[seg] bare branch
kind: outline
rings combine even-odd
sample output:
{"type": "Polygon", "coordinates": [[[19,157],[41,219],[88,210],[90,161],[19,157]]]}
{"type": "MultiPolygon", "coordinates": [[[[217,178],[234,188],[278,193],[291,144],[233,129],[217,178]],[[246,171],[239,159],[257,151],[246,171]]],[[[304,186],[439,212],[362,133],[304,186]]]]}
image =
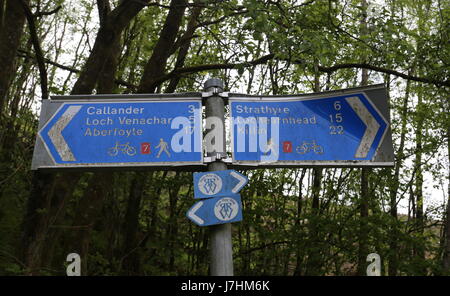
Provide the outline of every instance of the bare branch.
{"type": "Polygon", "coordinates": [[[445,86],[450,87],[450,81],[446,80],[442,81],[430,78],[422,77],[418,77],[411,75],[402,73],[394,70],[372,65],[365,63],[347,63],[343,64],[339,64],[329,67],[319,66],[318,69],[323,72],[330,73],[340,69],[346,69],[353,68],[366,69],[387,74],[391,74],[405,79],[420,82],[431,84],[438,86],[445,86]]]}
{"type": "MultiPolygon", "coordinates": [[[[68,71],[72,73],[79,73],[82,71],[81,70],[68,66],[52,61],[48,58],[44,58],[44,62],[48,64],[64,70],[68,71]]],[[[115,83],[126,87],[132,90],[138,89],[137,88],[137,86],[121,79],[115,79],[115,83]]],[[[20,49],[18,51],[18,55],[19,57],[28,58],[36,58],[34,55],[24,50],[20,49]]]]}
{"type": "Polygon", "coordinates": [[[28,4],[25,0],[20,0],[27,20],[29,27],[30,34],[30,38],[34,48],[36,55],[36,59],[38,66],[40,76],[41,84],[42,99],[48,99],[48,83],[47,72],[45,64],[44,56],[41,48],[39,39],[35,23],[35,19],[31,10],[28,4]]]}
{"type": "MultiPolygon", "coordinates": [[[[394,75],[409,80],[440,86],[450,87],[450,81],[448,80],[442,81],[430,78],[422,77],[418,77],[411,75],[405,74],[395,70],[385,68],[364,63],[347,63],[345,64],[338,64],[330,67],[318,66],[318,70],[322,72],[331,73],[341,69],[347,69],[352,68],[373,70],[374,71],[394,75]]],[[[230,69],[235,69],[241,67],[249,67],[261,64],[264,64],[270,60],[277,59],[276,54],[270,54],[249,62],[237,63],[233,64],[231,63],[209,64],[199,65],[177,69],[159,78],[157,82],[161,83],[178,75],[193,73],[211,70],[230,69]]],[[[297,64],[302,64],[302,61],[296,60],[298,61],[291,61],[297,64]]]]}
{"type": "Polygon", "coordinates": [[[44,12],[46,11],[42,12],[39,11],[35,13],[33,15],[34,18],[38,18],[44,16],[48,16],[54,14],[56,14],[61,8],[62,10],[62,6],[60,5],[58,6],[54,9],[50,11],[44,12]]]}

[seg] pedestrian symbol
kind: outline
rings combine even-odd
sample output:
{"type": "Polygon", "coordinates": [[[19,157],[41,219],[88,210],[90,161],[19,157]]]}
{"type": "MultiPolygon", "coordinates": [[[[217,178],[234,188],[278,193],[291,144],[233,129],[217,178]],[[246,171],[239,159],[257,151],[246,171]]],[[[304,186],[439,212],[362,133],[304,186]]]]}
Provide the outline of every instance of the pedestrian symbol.
{"type": "Polygon", "coordinates": [[[156,149],[158,148],[160,149],[156,157],[159,158],[161,156],[162,152],[165,152],[169,158],[171,156],[169,151],[168,150],[168,143],[163,140],[163,138],[160,138],[160,140],[159,144],[155,147],[156,149]]]}

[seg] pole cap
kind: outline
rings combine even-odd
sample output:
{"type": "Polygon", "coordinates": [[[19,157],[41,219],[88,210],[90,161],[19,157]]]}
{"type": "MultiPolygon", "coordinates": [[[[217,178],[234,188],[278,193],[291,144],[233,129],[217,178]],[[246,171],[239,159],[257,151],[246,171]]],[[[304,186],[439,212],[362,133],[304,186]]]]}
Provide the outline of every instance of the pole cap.
{"type": "Polygon", "coordinates": [[[223,92],[224,85],[222,80],[218,78],[209,78],[204,84],[204,89],[206,90],[210,88],[219,88],[221,92],[222,90],[223,92]]]}

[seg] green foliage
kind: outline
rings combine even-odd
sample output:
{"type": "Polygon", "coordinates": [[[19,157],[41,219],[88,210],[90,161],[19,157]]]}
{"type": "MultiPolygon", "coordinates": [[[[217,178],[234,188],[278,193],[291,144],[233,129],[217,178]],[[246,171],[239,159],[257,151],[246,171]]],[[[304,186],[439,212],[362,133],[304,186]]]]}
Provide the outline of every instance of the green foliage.
{"type": "MultiPolygon", "coordinates": [[[[436,196],[448,197],[448,143],[449,113],[448,88],[399,78],[384,71],[369,71],[369,83],[385,83],[389,88],[391,118],[396,164],[394,169],[373,169],[369,175],[369,216],[361,218],[361,173],[359,169],[324,169],[318,194],[313,194],[313,169],[262,169],[245,171],[251,180],[242,192],[244,220],[233,225],[233,243],[235,275],[356,275],[359,247],[363,243],[381,256],[384,276],[393,265],[398,275],[441,275],[450,273],[443,266],[445,242],[444,230],[446,202],[436,196]],[[361,233],[363,223],[368,231],[361,233]]],[[[20,48],[30,55],[17,57],[16,74],[8,91],[5,110],[0,116],[0,275],[42,274],[47,275],[65,275],[67,253],[82,252],[83,273],[90,275],[204,275],[208,273],[209,231],[189,223],[184,214],[193,203],[192,173],[154,171],[145,174],[136,212],[132,212],[133,191],[138,172],[114,172],[101,189],[91,190],[97,173],[84,173],[60,204],[55,198],[44,202],[30,213],[32,180],[31,161],[38,124],[40,83],[29,35],[25,29],[20,48]],[[38,267],[29,268],[22,250],[28,237],[24,237],[24,218],[28,212],[42,221],[34,232],[42,236],[38,267]],[[128,240],[132,240],[132,248],[127,250],[128,240]],[[101,190],[100,198],[94,194],[101,190]],[[129,227],[136,221],[136,228],[129,227]]],[[[321,90],[360,86],[361,67],[351,67],[323,73],[319,68],[355,63],[366,64],[416,77],[448,82],[450,50],[448,45],[450,8],[445,1],[385,1],[384,5],[370,0],[364,26],[362,1],[281,1],[234,0],[230,1],[189,1],[203,4],[182,68],[214,64],[213,70],[182,73],[178,78],[176,92],[200,91],[207,76],[224,79],[227,90],[255,94],[290,94],[316,91],[315,78],[321,90]],[[250,63],[271,53],[275,57],[263,63],[250,63]]],[[[68,94],[88,60],[100,25],[95,1],[31,1],[33,10],[48,11],[61,4],[61,11],[35,19],[39,36],[48,64],[49,92],[53,95],[68,94]]],[[[162,5],[150,5],[133,18],[122,34],[116,79],[128,83],[115,85],[113,93],[132,93],[140,82],[144,69],[159,39],[170,1],[156,1],[162,5]]],[[[171,73],[181,53],[182,35],[186,33],[190,15],[198,5],[191,5],[186,9],[175,48],[168,49],[171,54],[164,72],[171,73]]],[[[164,92],[171,79],[161,83],[157,91],[164,92]]],[[[48,184],[49,193],[59,184],[48,184]]],[[[111,1],[113,10],[120,1],[111,1]]]]}

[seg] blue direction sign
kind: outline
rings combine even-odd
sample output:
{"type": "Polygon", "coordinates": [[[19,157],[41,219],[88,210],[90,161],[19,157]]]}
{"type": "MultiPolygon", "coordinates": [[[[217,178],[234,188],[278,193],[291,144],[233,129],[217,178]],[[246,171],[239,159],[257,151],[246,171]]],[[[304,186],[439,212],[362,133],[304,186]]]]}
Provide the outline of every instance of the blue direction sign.
{"type": "Polygon", "coordinates": [[[248,183],[248,178],[234,170],[225,170],[221,171],[206,172],[198,173],[194,173],[194,198],[205,198],[221,196],[226,196],[236,194],[248,183]]]}
{"type": "Polygon", "coordinates": [[[199,201],[195,204],[187,211],[186,215],[189,219],[195,223],[200,226],[206,226],[242,221],[242,207],[240,195],[236,194],[237,195],[231,195],[224,197],[216,197],[199,201]]]}
{"type": "Polygon", "coordinates": [[[233,122],[232,132],[233,163],[240,165],[258,165],[279,166],[288,165],[356,166],[360,165],[389,166],[393,165],[393,154],[392,143],[389,125],[389,111],[385,94],[384,88],[375,87],[371,89],[347,91],[301,97],[234,97],[230,94],[231,115],[233,122]]]}
{"type": "Polygon", "coordinates": [[[37,135],[45,149],[35,149],[33,168],[50,167],[134,166],[203,164],[201,121],[201,100],[177,100],[171,101],[153,100],[140,100],[111,101],[103,100],[63,101],[53,100],[44,105],[42,114],[50,114],[48,120],[41,118],[41,127],[37,135]]]}

